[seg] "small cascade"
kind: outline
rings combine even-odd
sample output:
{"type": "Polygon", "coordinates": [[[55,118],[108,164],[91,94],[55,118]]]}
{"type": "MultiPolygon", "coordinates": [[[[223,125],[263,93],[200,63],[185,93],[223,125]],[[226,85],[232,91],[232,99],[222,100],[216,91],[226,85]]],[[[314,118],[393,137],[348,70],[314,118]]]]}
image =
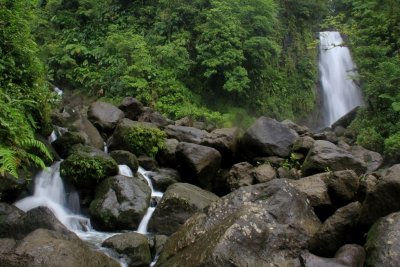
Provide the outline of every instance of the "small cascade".
{"type": "Polygon", "coordinates": [[[133,177],[133,173],[131,169],[126,165],[119,165],[119,174],[122,175],[129,177],[133,177]]]}
{"type": "Polygon", "coordinates": [[[149,178],[147,174],[148,172],[143,169],[144,168],[139,167],[138,171],[146,180],[151,190],[151,196],[150,205],[145,215],[139,225],[137,232],[143,234],[148,234],[147,227],[148,229],[148,224],[154,211],[155,211],[156,205],[159,199],[162,198],[163,194],[162,192],[156,191],[155,191],[150,178],[149,178]]]}
{"type": "Polygon", "coordinates": [[[349,49],[343,45],[343,40],[339,32],[320,32],[320,53],[319,66],[322,89],[322,120],[320,128],[329,127],[335,122],[354,108],[363,104],[363,100],[361,90],[352,79],[356,74],[355,70],[356,67],[352,60],[349,49]]]}
{"type": "Polygon", "coordinates": [[[60,96],[64,95],[63,94],[63,91],[57,87],[53,87],[55,88],[53,89],[55,93],[56,93],[60,96]]]}
{"type": "Polygon", "coordinates": [[[106,142],[104,142],[104,153],[108,154],[108,147],[106,142]]]}

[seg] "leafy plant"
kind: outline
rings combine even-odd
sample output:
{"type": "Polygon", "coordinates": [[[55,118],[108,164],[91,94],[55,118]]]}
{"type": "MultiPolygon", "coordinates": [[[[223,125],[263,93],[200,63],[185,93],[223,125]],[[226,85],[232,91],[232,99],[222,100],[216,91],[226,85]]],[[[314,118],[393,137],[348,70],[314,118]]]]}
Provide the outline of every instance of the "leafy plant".
{"type": "Polygon", "coordinates": [[[128,130],[121,134],[125,140],[125,142],[128,146],[128,150],[137,155],[146,155],[154,158],[156,154],[161,150],[165,148],[165,140],[166,136],[165,132],[164,132],[157,128],[144,127],[140,126],[133,126],[128,130]]]}

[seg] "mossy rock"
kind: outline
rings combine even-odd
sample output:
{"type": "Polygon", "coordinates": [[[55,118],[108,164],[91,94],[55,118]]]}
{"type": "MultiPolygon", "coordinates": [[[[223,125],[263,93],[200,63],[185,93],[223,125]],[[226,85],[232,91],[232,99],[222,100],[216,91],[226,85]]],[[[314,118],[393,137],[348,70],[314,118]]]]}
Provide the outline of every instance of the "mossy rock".
{"type": "Polygon", "coordinates": [[[126,165],[131,169],[133,173],[136,173],[138,169],[139,165],[139,163],[137,158],[135,155],[128,151],[120,150],[115,150],[110,153],[110,156],[120,165],[126,165]]]}
{"type": "Polygon", "coordinates": [[[78,188],[92,188],[108,177],[118,174],[118,166],[114,159],[103,152],[94,148],[85,146],[76,146],[71,150],[73,151],[61,164],[60,169],[61,175],[78,188]]]}

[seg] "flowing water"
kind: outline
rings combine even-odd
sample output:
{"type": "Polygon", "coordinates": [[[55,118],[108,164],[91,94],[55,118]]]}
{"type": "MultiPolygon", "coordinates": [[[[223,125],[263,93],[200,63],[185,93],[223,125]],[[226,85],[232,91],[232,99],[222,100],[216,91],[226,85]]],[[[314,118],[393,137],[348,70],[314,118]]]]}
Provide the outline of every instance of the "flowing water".
{"type": "MultiPolygon", "coordinates": [[[[76,233],[82,239],[88,242],[91,247],[104,253],[120,261],[121,266],[127,266],[125,259],[120,257],[108,249],[101,247],[102,242],[110,237],[120,233],[115,233],[99,232],[93,229],[90,223],[90,219],[80,214],[80,210],[79,197],[76,191],[72,190],[67,194],[63,182],[60,176],[60,162],[56,162],[51,166],[41,171],[35,178],[34,194],[13,204],[24,211],[27,211],[40,206],[44,206],[49,208],[61,223],[62,223],[70,230],[76,233]]],[[[154,205],[149,207],[147,213],[143,218],[137,231],[138,233],[147,234],[147,225],[155,208],[154,205]]],[[[162,198],[162,193],[154,190],[151,181],[147,175],[147,171],[139,167],[139,171],[146,180],[151,190],[152,202],[157,198],[162,198]]],[[[124,175],[129,177],[133,177],[133,173],[129,167],[125,165],[119,165],[119,174],[124,175]]]]}
{"type": "Polygon", "coordinates": [[[320,128],[329,127],[335,122],[354,108],[363,104],[363,100],[361,90],[355,83],[352,78],[356,76],[356,67],[352,60],[349,49],[343,45],[343,40],[339,32],[320,32],[320,54],[319,67],[322,90],[322,120],[320,128]]]}

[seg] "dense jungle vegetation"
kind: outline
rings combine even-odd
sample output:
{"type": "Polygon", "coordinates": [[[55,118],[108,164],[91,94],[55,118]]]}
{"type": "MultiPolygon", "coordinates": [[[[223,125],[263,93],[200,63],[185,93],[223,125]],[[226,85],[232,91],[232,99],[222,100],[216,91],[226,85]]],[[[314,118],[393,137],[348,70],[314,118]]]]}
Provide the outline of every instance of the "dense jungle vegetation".
{"type": "Polygon", "coordinates": [[[280,119],[298,119],[306,117],[314,108],[318,81],[316,31],[335,28],[345,32],[356,61],[367,105],[352,126],[359,134],[357,142],[370,148],[390,154],[398,154],[400,146],[400,93],[397,89],[400,75],[399,49],[400,41],[400,3],[395,0],[336,1],[310,0],[140,0],[0,0],[0,173],[9,172],[16,175],[17,166],[31,164],[43,165],[42,159],[49,156],[46,149],[35,138],[35,132],[47,133],[51,107],[57,100],[52,91],[53,86],[81,90],[88,94],[100,96],[109,101],[117,101],[126,96],[133,96],[173,119],[189,116],[199,120],[210,120],[225,126],[250,124],[251,118],[262,114],[280,119]]]}

